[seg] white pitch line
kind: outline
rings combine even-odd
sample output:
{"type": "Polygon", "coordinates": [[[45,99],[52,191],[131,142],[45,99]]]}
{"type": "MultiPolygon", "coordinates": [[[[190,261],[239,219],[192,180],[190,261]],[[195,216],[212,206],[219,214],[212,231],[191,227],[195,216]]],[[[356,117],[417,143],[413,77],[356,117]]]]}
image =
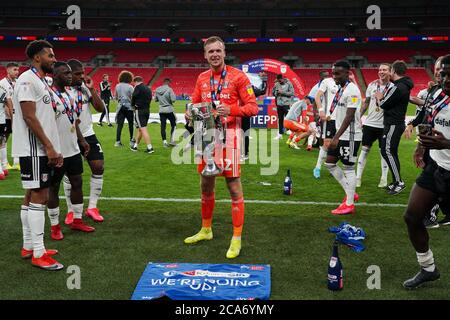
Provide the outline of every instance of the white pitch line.
{"type": "MultiPolygon", "coordinates": [[[[99,200],[112,201],[131,201],[154,202],[170,202],[175,203],[194,202],[198,203],[201,200],[198,198],[189,198],[185,199],[181,198],[150,198],[128,197],[100,197],[99,200]]],[[[245,199],[245,203],[261,204],[282,205],[318,205],[333,206],[338,205],[341,203],[333,202],[326,202],[304,201],[280,200],[279,201],[263,200],[257,200],[245,199]]],[[[362,203],[356,203],[356,206],[375,207],[406,207],[406,204],[372,203],[360,202],[362,203]]],[[[23,195],[0,195],[0,199],[23,199],[23,195]]],[[[225,199],[219,199],[215,202],[222,203],[231,203],[231,200],[225,199]]],[[[60,199],[64,199],[66,197],[60,196],[60,199]]],[[[84,199],[89,199],[89,197],[84,197],[84,199]]]]}

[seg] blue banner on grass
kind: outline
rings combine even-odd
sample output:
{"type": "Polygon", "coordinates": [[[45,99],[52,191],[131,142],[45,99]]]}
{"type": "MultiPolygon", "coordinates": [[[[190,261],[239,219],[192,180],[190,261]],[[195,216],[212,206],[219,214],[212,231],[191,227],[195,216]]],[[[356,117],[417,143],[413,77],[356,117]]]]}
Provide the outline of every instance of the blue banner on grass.
{"type": "Polygon", "coordinates": [[[160,298],[164,296],[174,300],[251,300],[258,299],[265,300],[269,299],[271,290],[270,265],[263,265],[219,264],[202,264],[180,263],[149,263],[146,268],[141,277],[132,296],[131,300],[148,300],[160,298]]]}

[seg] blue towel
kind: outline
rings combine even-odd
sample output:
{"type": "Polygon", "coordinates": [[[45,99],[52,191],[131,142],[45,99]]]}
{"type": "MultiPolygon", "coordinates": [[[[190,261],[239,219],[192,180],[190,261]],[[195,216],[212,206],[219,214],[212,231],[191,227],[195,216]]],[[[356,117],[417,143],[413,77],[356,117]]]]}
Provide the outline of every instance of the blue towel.
{"type": "Polygon", "coordinates": [[[363,229],[358,227],[353,226],[346,222],[342,222],[338,227],[330,227],[329,232],[336,234],[336,240],[350,247],[353,251],[358,252],[364,251],[365,247],[362,241],[365,239],[366,235],[363,229]]]}

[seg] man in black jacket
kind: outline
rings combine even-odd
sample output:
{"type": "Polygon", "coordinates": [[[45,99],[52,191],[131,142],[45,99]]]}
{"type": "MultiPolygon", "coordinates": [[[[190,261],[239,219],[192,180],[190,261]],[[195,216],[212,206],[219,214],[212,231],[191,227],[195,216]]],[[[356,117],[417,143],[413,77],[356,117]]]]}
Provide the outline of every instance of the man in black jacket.
{"type": "Polygon", "coordinates": [[[376,93],[377,104],[384,112],[384,127],[381,151],[383,157],[387,163],[392,174],[394,180],[387,188],[387,193],[393,195],[400,193],[405,188],[405,184],[401,178],[400,171],[400,164],[398,154],[398,148],[401,137],[405,129],[405,117],[409,101],[410,92],[413,87],[413,82],[406,74],[407,67],[405,61],[396,61],[392,64],[391,71],[391,80],[394,85],[384,94],[381,92],[376,93]]]}
{"type": "Polygon", "coordinates": [[[152,94],[150,88],[143,83],[143,77],[137,76],[134,78],[135,86],[132,96],[131,104],[133,108],[134,116],[134,120],[138,131],[136,140],[134,144],[131,148],[132,151],[136,151],[140,141],[142,137],[147,145],[146,153],[153,153],[154,151],[151,142],[150,137],[147,130],[147,126],[150,114],[150,105],[152,98],[152,94]]]}
{"type": "Polygon", "coordinates": [[[98,125],[102,127],[102,122],[104,118],[106,114],[106,119],[109,127],[113,127],[112,126],[109,115],[109,107],[110,101],[112,98],[111,86],[110,85],[109,78],[108,74],[104,74],[102,82],[100,84],[100,89],[101,93],[100,96],[103,101],[105,105],[105,107],[101,115],[98,125]]]}

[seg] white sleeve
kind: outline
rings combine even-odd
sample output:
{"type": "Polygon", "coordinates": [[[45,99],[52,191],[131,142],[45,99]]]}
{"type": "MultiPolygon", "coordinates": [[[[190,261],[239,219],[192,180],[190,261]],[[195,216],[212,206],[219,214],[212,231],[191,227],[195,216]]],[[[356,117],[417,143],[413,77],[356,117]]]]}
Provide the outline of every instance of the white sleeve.
{"type": "Polygon", "coordinates": [[[356,108],[360,107],[361,103],[361,95],[359,90],[355,85],[348,88],[348,92],[346,95],[346,104],[347,108],[356,108]]]}
{"type": "Polygon", "coordinates": [[[326,79],[322,81],[320,85],[318,90],[322,91],[324,94],[327,90],[328,86],[328,81],[327,83],[326,79]]]}
{"type": "Polygon", "coordinates": [[[21,79],[19,83],[16,84],[15,89],[16,91],[17,89],[17,97],[19,102],[28,101],[37,102],[41,97],[36,94],[36,83],[27,77],[22,79],[21,79]]]}

